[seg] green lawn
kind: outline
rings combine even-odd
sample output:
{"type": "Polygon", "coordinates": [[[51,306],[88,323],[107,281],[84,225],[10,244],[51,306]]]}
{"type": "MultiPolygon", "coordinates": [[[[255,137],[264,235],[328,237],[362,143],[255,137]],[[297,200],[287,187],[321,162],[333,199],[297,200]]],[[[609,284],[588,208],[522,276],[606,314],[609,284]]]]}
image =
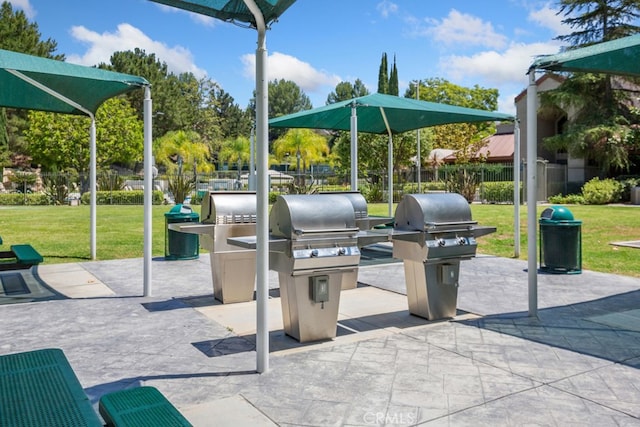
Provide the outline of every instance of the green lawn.
{"type": "MultiPolygon", "coordinates": [[[[63,206],[0,206],[0,235],[4,241],[4,249],[12,244],[30,243],[42,254],[47,264],[90,260],[89,235],[89,206],[63,206]]],[[[568,206],[576,220],[582,220],[582,253],[583,269],[640,277],[640,249],[617,247],[608,244],[613,241],[640,240],[640,207],[611,205],[613,206],[568,206]]],[[[143,206],[97,206],[97,256],[99,260],[143,257],[143,206]]],[[[473,205],[472,210],[473,219],[482,225],[497,226],[497,233],[479,238],[479,253],[510,257],[514,256],[513,234],[514,226],[514,205],[473,205]]],[[[153,206],[153,256],[164,256],[165,220],[164,213],[169,211],[170,206],[153,206]]],[[[527,225],[526,206],[521,206],[521,244],[520,259],[527,259],[527,225]]],[[[387,215],[388,204],[371,204],[368,211],[372,215],[387,215]]],[[[539,206],[536,223],[541,211],[547,206],[539,206]]],[[[194,206],[194,211],[199,213],[199,206],[194,206]]]]}

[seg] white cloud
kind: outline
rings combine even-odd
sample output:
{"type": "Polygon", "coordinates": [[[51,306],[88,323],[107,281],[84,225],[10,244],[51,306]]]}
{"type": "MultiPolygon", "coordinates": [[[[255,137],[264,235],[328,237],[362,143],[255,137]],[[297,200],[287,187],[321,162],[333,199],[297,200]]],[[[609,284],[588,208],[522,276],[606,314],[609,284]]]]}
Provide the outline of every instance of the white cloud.
{"type": "MultiPolygon", "coordinates": [[[[332,91],[342,79],[339,76],[330,74],[324,71],[315,69],[312,65],[297,58],[283,53],[275,52],[268,57],[268,80],[283,79],[293,81],[305,92],[316,92],[324,89],[325,86],[330,86],[332,91]]],[[[244,75],[248,78],[255,80],[255,54],[245,54],[240,58],[244,65],[244,75]]]]}
{"type": "Polygon", "coordinates": [[[451,55],[443,58],[440,63],[441,68],[448,74],[456,79],[462,79],[470,77],[479,77],[488,82],[495,84],[522,82],[529,67],[537,55],[558,53],[559,44],[550,42],[546,43],[541,42],[529,44],[513,43],[503,52],[492,50],[479,52],[470,56],[451,55]]]}
{"type": "Polygon", "coordinates": [[[196,66],[193,56],[189,50],[180,46],[170,47],[163,43],[153,40],[137,28],[129,24],[123,23],[118,26],[116,31],[112,33],[107,32],[100,34],[90,30],[83,26],[74,26],[71,30],[72,37],[89,46],[85,53],[81,55],[72,54],[67,56],[68,62],[90,66],[94,66],[100,63],[109,63],[111,55],[118,51],[132,51],[136,48],[142,49],[148,54],[154,53],[157,59],[167,64],[169,71],[177,73],[192,72],[198,79],[206,76],[206,71],[196,66]]]}
{"type": "MultiPolygon", "coordinates": [[[[429,19],[425,19],[426,28],[423,23],[418,23],[418,27],[413,31],[418,35],[431,37],[436,41],[449,45],[457,44],[468,46],[485,46],[490,48],[499,49],[504,47],[507,43],[507,39],[504,35],[497,33],[494,29],[492,24],[472,15],[459,12],[453,8],[449,13],[449,15],[441,20],[429,19]]],[[[415,20],[411,21],[415,24],[415,20]]]]}
{"type": "Polygon", "coordinates": [[[178,8],[160,4],[156,4],[156,6],[163,11],[167,13],[178,13],[185,14],[189,15],[192,20],[197,23],[202,24],[208,27],[213,27],[216,23],[216,19],[206,15],[200,14],[195,13],[183,10],[178,8]]]}
{"type": "Polygon", "coordinates": [[[387,18],[390,16],[389,15],[397,13],[398,9],[398,5],[388,0],[384,0],[377,4],[376,8],[380,13],[380,14],[383,18],[387,18]]]}
{"type": "Polygon", "coordinates": [[[19,9],[22,10],[25,14],[27,18],[32,19],[35,17],[36,13],[35,9],[33,7],[30,3],[30,0],[9,0],[9,2],[15,9],[19,9]]]}
{"type": "Polygon", "coordinates": [[[555,35],[565,34],[571,31],[570,27],[562,23],[563,17],[557,14],[558,11],[554,9],[548,4],[547,4],[538,10],[534,10],[529,13],[528,20],[553,31],[555,35]]]}

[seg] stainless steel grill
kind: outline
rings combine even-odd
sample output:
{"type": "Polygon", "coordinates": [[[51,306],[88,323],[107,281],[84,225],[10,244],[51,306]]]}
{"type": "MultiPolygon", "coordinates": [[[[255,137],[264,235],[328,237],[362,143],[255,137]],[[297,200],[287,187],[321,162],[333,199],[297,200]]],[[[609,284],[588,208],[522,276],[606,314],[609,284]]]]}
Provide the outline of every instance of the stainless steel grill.
{"type": "Polygon", "coordinates": [[[226,239],[237,237],[256,235],[257,204],[256,193],[250,192],[210,191],[208,195],[203,198],[201,210],[202,223],[198,224],[170,227],[179,231],[201,234],[201,245],[210,252],[211,265],[214,297],[224,303],[233,303],[251,301],[254,295],[256,271],[256,254],[254,249],[247,249],[239,248],[228,243],[226,239]]]}
{"type": "Polygon", "coordinates": [[[356,271],[360,260],[360,253],[357,243],[358,230],[353,206],[347,198],[341,195],[317,194],[313,195],[280,195],[270,211],[269,224],[271,237],[270,244],[270,269],[278,271],[285,333],[303,342],[334,338],[336,334],[338,309],[343,274],[356,271]]]}
{"type": "Polygon", "coordinates": [[[475,256],[477,247],[476,237],[495,232],[495,227],[479,226],[472,219],[470,207],[465,198],[455,193],[405,195],[396,208],[393,239],[393,256],[403,260],[410,313],[432,320],[455,317],[456,312],[459,269],[460,261],[469,259],[475,256]]]}
{"type": "MultiPolygon", "coordinates": [[[[346,191],[344,192],[328,192],[319,194],[325,194],[340,195],[345,197],[351,202],[354,212],[356,224],[359,230],[358,236],[358,247],[361,248],[368,245],[390,240],[389,233],[384,231],[378,232],[370,232],[371,229],[379,225],[390,223],[394,220],[390,217],[369,217],[367,201],[360,192],[354,191],[346,191]]],[[[341,290],[355,289],[357,286],[357,269],[352,272],[343,273],[341,290]]]]}

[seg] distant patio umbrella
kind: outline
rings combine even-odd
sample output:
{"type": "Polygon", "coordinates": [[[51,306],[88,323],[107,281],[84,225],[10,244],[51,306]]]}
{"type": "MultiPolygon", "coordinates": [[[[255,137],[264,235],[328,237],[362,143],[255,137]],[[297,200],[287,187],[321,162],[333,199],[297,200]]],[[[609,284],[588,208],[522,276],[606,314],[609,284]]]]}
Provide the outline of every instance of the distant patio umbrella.
{"type": "Polygon", "coordinates": [[[351,190],[357,190],[357,132],[380,134],[389,134],[388,153],[388,164],[389,213],[391,217],[393,200],[392,194],[393,184],[392,168],[393,164],[392,135],[436,125],[455,123],[493,121],[514,121],[514,115],[424,101],[376,93],[272,119],[268,122],[272,128],[301,128],[324,129],[351,131],[351,190]]]}
{"type": "MultiPolygon", "coordinates": [[[[581,72],[614,74],[640,78],[640,34],[630,36],[592,45],[587,47],[570,50],[552,55],[546,55],[536,58],[528,70],[529,81],[527,91],[527,164],[533,166],[527,168],[527,195],[528,219],[527,232],[529,236],[537,236],[536,211],[536,195],[537,181],[535,167],[537,156],[537,91],[535,75],[535,70],[543,70],[565,72],[581,72]]],[[[529,316],[537,316],[538,307],[537,294],[537,239],[529,237],[528,242],[528,272],[529,316]]]]}
{"type": "Polygon", "coordinates": [[[269,338],[267,308],[269,284],[268,221],[268,178],[267,174],[268,164],[268,102],[266,32],[268,26],[287,10],[296,0],[150,0],[152,1],[231,22],[243,23],[257,30],[258,36],[256,55],[256,124],[257,150],[257,250],[257,283],[256,288],[257,310],[256,333],[257,371],[261,373],[268,371],[269,338]]]}

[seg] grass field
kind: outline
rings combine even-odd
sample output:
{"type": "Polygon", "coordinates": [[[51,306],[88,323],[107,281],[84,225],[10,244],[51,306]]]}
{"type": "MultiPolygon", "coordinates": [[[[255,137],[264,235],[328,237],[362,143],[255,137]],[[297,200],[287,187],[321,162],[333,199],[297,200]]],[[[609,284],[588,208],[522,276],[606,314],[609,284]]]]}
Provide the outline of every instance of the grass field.
{"type": "MultiPolygon", "coordinates": [[[[83,261],[90,260],[89,229],[89,206],[0,206],[0,235],[4,241],[4,249],[13,244],[30,243],[44,256],[46,264],[83,261]]],[[[619,241],[640,240],[640,207],[617,205],[605,206],[568,206],[576,220],[582,220],[582,269],[640,277],[640,249],[611,246],[610,242],[619,241]]],[[[143,206],[101,206],[97,206],[97,258],[103,260],[143,257],[143,206]]],[[[510,258],[514,257],[514,205],[481,205],[473,204],[472,209],[473,219],[482,225],[497,226],[497,233],[479,238],[479,253],[495,255],[510,258]]],[[[153,206],[153,256],[163,256],[165,240],[165,213],[169,211],[170,206],[153,206]]],[[[522,206],[520,214],[521,244],[520,259],[527,259],[527,227],[526,206],[522,206]]],[[[369,204],[370,215],[388,215],[388,204],[369,204]]],[[[545,206],[538,206],[537,220],[545,206]]],[[[194,206],[194,211],[199,213],[199,206],[194,206]]]]}

